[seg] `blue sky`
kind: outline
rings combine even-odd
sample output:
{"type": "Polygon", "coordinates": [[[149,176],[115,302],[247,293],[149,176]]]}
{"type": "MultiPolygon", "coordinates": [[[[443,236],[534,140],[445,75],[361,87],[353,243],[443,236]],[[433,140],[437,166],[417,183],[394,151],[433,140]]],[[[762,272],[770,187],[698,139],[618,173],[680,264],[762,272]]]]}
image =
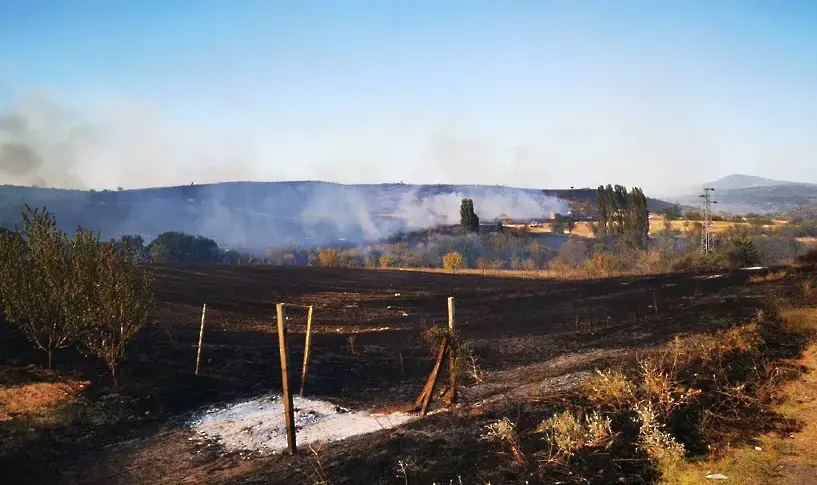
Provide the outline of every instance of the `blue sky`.
{"type": "Polygon", "coordinates": [[[0,0],[0,107],[28,120],[26,133],[15,133],[38,154],[36,173],[46,184],[97,187],[166,185],[193,181],[319,179],[343,182],[494,183],[530,187],[593,186],[605,182],[644,186],[649,191],[665,193],[736,172],[817,183],[817,2],[691,1],[323,1],[175,1],[0,0]]]}

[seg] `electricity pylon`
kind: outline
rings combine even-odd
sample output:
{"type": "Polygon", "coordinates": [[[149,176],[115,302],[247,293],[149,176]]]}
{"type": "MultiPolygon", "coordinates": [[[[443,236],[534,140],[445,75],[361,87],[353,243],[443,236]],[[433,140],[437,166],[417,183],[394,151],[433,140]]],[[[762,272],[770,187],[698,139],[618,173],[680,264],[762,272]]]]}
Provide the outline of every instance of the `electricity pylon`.
{"type": "Polygon", "coordinates": [[[712,212],[711,209],[711,205],[717,203],[717,201],[712,200],[710,193],[716,189],[712,188],[704,188],[704,193],[698,197],[702,199],[702,225],[703,223],[701,238],[701,251],[704,253],[709,253],[713,248],[712,212]]]}

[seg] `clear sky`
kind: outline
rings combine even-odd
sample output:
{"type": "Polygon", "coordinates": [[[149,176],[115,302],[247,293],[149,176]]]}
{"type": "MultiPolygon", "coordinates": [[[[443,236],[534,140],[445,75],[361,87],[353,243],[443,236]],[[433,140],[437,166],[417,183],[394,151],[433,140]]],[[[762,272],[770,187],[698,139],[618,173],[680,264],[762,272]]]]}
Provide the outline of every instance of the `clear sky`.
{"type": "Polygon", "coordinates": [[[0,105],[5,115],[5,141],[28,145],[30,158],[5,161],[0,176],[11,182],[36,175],[44,184],[96,187],[131,187],[226,180],[327,180],[345,182],[481,183],[546,188],[621,183],[664,193],[736,172],[817,183],[817,1],[547,1],[381,1],[0,0],[0,105]]]}

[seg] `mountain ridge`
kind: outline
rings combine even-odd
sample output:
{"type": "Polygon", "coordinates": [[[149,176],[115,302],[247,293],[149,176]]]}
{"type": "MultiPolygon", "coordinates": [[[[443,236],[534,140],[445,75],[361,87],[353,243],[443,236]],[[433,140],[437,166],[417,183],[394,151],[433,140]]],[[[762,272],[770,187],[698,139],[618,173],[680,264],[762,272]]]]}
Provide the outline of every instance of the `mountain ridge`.
{"type": "Polygon", "coordinates": [[[739,174],[732,174],[711,182],[707,182],[696,188],[689,188],[683,193],[668,197],[685,205],[697,205],[700,201],[699,196],[705,187],[715,188],[713,198],[718,201],[717,209],[724,212],[738,213],[759,212],[785,212],[799,206],[810,205],[817,203],[817,184],[809,182],[797,182],[771,179],[753,175],[739,174]]]}

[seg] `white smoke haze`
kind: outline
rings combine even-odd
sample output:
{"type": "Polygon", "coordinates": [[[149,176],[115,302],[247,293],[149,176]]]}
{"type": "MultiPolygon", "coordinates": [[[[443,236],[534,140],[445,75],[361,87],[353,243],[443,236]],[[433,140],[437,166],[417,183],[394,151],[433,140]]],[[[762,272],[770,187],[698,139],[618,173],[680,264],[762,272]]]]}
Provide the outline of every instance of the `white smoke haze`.
{"type": "MultiPolygon", "coordinates": [[[[237,140],[189,127],[168,124],[148,105],[120,100],[108,101],[82,113],[66,108],[47,92],[29,92],[9,106],[0,107],[0,184],[77,189],[167,187],[161,190],[142,190],[104,193],[78,192],[55,206],[53,196],[46,197],[60,220],[60,212],[71,215],[62,223],[71,230],[78,223],[101,230],[107,238],[124,233],[141,233],[149,238],[170,229],[208,236],[225,246],[261,249],[270,245],[290,243],[323,244],[341,240],[362,242],[381,239],[400,231],[426,228],[441,224],[458,224],[461,199],[472,198],[479,217],[487,222],[502,216],[533,219],[546,217],[550,212],[566,213],[568,204],[538,191],[490,186],[438,185],[422,186],[398,184],[355,185],[315,182],[294,182],[206,185],[200,183],[259,180],[261,163],[270,154],[258,152],[254,140],[237,140]]],[[[496,145],[449,134],[433,137],[426,157],[420,162],[428,178],[449,181],[465,177],[474,170],[489,171],[497,153],[496,145]]],[[[356,165],[352,160],[335,170],[370,178],[371,159],[356,165]]],[[[510,153],[511,158],[530,161],[523,147],[510,153]]]]}
{"type": "Polygon", "coordinates": [[[408,228],[417,229],[428,227],[436,224],[451,225],[460,223],[460,207],[462,199],[469,198],[473,199],[476,213],[484,223],[505,216],[524,219],[533,219],[547,217],[550,212],[566,214],[568,210],[568,204],[560,199],[542,194],[531,194],[517,190],[489,187],[476,187],[468,192],[457,192],[428,196],[420,198],[416,191],[404,196],[395,215],[406,221],[408,228]]]}
{"type": "Polygon", "coordinates": [[[251,155],[245,145],[222,134],[213,133],[196,126],[182,126],[170,123],[148,104],[121,99],[107,100],[81,110],[68,109],[55,95],[45,91],[29,91],[7,106],[0,106],[0,178],[4,183],[72,189],[137,188],[176,185],[204,181],[249,180],[258,176],[258,169],[249,163],[251,155]]]}

